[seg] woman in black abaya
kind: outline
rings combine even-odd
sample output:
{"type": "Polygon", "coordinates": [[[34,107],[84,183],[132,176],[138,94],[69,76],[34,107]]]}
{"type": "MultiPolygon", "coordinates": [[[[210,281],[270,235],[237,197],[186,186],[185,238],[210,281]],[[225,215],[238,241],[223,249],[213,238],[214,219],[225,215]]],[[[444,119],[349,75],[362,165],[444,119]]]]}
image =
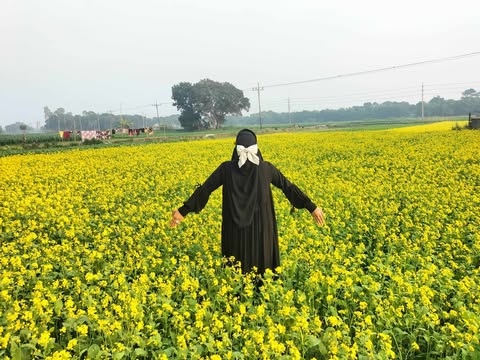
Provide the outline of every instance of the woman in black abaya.
{"type": "Polygon", "coordinates": [[[241,263],[242,270],[245,274],[255,269],[258,273],[263,274],[267,268],[273,270],[280,264],[277,226],[270,183],[280,188],[294,207],[300,209],[304,208],[308,210],[317,224],[323,225],[325,221],[323,212],[295,185],[288,180],[275,166],[263,159],[258,147],[255,133],[248,129],[244,129],[238,133],[231,161],[224,162],[213,172],[203,185],[199,186],[183,206],[173,212],[170,225],[175,228],[189,212],[199,213],[205,206],[211,193],[219,187],[223,185],[222,216],[222,255],[228,258],[233,257],[241,263]]]}

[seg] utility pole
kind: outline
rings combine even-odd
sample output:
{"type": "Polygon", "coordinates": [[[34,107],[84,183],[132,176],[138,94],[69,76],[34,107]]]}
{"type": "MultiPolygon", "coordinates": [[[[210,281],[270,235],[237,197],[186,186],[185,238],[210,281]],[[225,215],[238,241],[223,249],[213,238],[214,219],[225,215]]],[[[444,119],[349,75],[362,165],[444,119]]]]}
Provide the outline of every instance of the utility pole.
{"type": "Polygon", "coordinates": [[[291,114],[290,101],[290,97],[288,97],[288,115],[290,127],[291,127],[291,114]]]}
{"type": "MultiPolygon", "coordinates": [[[[151,105],[156,107],[157,118],[157,122],[159,125],[159,116],[158,107],[160,106],[156,100],[155,104],[153,104],[151,105]]],[[[164,137],[165,135],[165,126],[164,128],[164,137]]]]}
{"type": "Polygon", "coordinates": [[[122,129],[123,129],[124,124],[122,123],[124,123],[123,118],[122,102],[121,104],[120,102],[120,121],[122,129]]]}
{"type": "Polygon", "coordinates": [[[109,116],[110,122],[110,130],[113,130],[113,116],[114,118],[113,112],[112,110],[108,110],[108,113],[111,115],[109,116]]]}
{"type": "Polygon", "coordinates": [[[422,81],[422,87],[421,104],[421,110],[422,122],[424,119],[424,85],[422,81]]]}
{"type": "Polygon", "coordinates": [[[157,102],[156,100],[155,104],[153,104],[151,105],[156,107],[157,118],[157,122],[159,122],[159,116],[158,107],[160,106],[157,102]]]}
{"type": "Polygon", "coordinates": [[[260,91],[263,91],[264,89],[264,88],[259,86],[259,83],[257,83],[257,87],[252,88],[253,91],[257,91],[258,95],[258,99],[259,117],[260,129],[262,129],[262,125],[261,110],[261,102],[260,91]]]}
{"type": "MultiPolygon", "coordinates": [[[[161,104],[162,105],[162,104],[163,103],[159,104],[158,103],[156,100],[155,104],[153,104],[151,105],[156,107],[157,118],[157,122],[159,122],[159,115],[158,108],[161,104]]],[[[165,123],[163,127],[164,129],[164,137],[166,137],[165,131],[166,125],[165,123]]]]}

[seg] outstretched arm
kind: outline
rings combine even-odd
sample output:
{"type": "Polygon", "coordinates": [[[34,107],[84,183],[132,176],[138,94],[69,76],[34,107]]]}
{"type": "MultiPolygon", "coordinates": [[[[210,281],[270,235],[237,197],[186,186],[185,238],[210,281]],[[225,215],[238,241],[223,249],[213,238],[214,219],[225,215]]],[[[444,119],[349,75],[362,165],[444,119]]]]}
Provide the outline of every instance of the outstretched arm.
{"type": "Polygon", "coordinates": [[[172,213],[172,217],[170,223],[170,227],[176,227],[184,218],[188,213],[193,212],[197,213],[201,211],[206,205],[209,199],[210,194],[220,186],[223,182],[223,178],[222,174],[223,170],[222,164],[210,175],[203,185],[198,186],[188,200],[184,202],[184,205],[178,209],[175,209],[172,213]]]}
{"type": "Polygon", "coordinates": [[[281,189],[285,195],[294,207],[299,209],[306,208],[311,214],[315,222],[319,225],[325,225],[325,216],[322,210],[315,205],[306,194],[303,193],[296,185],[292,183],[274,166],[270,163],[272,174],[272,184],[277,187],[281,189]]]}

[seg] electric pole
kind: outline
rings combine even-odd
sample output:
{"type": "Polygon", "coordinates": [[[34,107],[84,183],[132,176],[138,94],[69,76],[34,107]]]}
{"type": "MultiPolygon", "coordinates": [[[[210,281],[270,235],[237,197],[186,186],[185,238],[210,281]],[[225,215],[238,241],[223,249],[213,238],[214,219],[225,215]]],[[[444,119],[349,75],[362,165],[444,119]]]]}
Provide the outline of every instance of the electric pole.
{"type": "Polygon", "coordinates": [[[157,122],[159,122],[159,116],[158,107],[160,106],[157,102],[156,100],[155,104],[153,104],[151,105],[156,107],[157,118],[157,122]]]}
{"type": "MultiPolygon", "coordinates": [[[[158,104],[157,100],[154,104],[151,105],[156,107],[157,119],[158,124],[160,125],[159,122],[159,116],[158,107],[162,105],[163,103],[158,104]]],[[[166,125],[165,123],[163,127],[164,129],[164,137],[166,137],[165,130],[166,132],[165,127],[166,129],[166,125]]]]}
{"type": "Polygon", "coordinates": [[[291,127],[291,115],[290,100],[290,96],[288,99],[288,115],[290,127],[291,127]]]}
{"type": "Polygon", "coordinates": [[[123,119],[124,121],[123,116],[122,103],[120,103],[120,120],[122,130],[124,125],[125,125],[123,119]]]}
{"type": "MultiPolygon", "coordinates": [[[[159,116],[158,107],[162,105],[172,104],[170,102],[158,103],[156,100],[155,104],[153,104],[151,105],[156,107],[157,115],[157,120],[159,123],[159,116]]],[[[165,134],[166,128],[166,122],[164,119],[164,126],[163,124],[164,132],[164,137],[166,136],[166,132],[165,134]]]]}
{"type": "Polygon", "coordinates": [[[107,112],[111,115],[109,116],[110,122],[110,130],[113,130],[113,119],[114,117],[113,112],[114,111],[110,110],[107,112]]]}
{"type": "Polygon", "coordinates": [[[261,110],[261,102],[260,91],[263,91],[264,89],[264,88],[259,86],[259,83],[257,83],[257,87],[252,88],[253,91],[257,91],[258,95],[258,99],[259,117],[260,129],[262,129],[262,125],[261,110]]]}
{"type": "Polygon", "coordinates": [[[421,110],[422,122],[424,119],[424,85],[422,81],[422,86],[421,103],[421,110]]]}

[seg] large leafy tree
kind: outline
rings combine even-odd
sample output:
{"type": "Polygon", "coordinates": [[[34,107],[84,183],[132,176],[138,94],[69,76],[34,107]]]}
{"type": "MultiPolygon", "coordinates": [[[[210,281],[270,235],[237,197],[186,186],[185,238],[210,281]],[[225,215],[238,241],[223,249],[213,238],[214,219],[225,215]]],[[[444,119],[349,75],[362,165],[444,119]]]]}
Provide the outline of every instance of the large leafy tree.
{"type": "Polygon", "coordinates": [[[52,130],[57,129],[57,121],[55,113],[51,111],[48,107],[45,106],[44,109],[45,129],[52,130]]]}
{"type": "Polygon", "coordinates": [[[178,119],[181,125],[184,129],[193,130],[198,130],[202,128],[206,127],[202,119],[201,113],[196,109],[195,98],[194,93],[194,89],[192,84],[188,82],[182,82],[172,87],[172,98],[174,101],[173,105],[177,107],[178,110],[181,110],[181,114],[178,119]]]}
{"type": "Polygon", "coordinates": [[[480,92],[478,92],[474,89],[472,88],[470,88],[462,92],[462,98],[479,98],[480,96],[480,92]]]}
{"type": "Polygon", "coordinates": [[[209,79],[205,79],[193,84],[185,82],[172,86],[172,97],[174,104],[181,113],[179,120],[183,128],[192,130],[204,128],[217,128],[224,124],[226,115],[241,115],[242,110],[248,110],[250,106],[249,98],[244,97],[243,92],[227,82],[221,83],[209,79]]]}
{"type": "Polygon", "coordinates": [[[463,105],[467,110],[466,112],[471,112],[476,113],[480,112],[480,91],[476,91],[475,89],[471,88],[462,92],[462,96],[461,101],[463,105]]]}

